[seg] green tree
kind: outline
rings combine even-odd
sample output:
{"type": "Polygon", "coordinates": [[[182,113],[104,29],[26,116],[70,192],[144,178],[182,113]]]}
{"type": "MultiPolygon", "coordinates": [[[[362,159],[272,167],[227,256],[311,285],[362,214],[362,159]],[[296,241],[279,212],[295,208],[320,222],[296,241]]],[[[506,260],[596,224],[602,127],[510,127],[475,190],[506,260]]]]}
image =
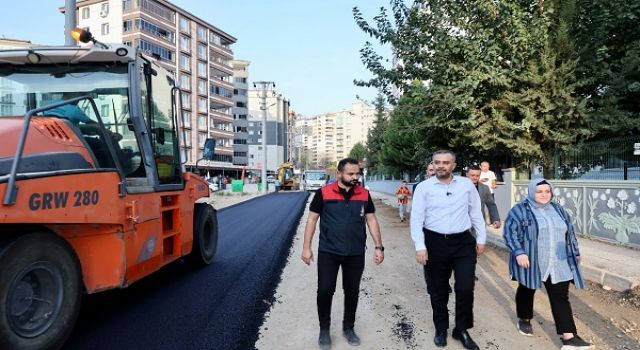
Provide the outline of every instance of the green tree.
{"type": "Polygon", "coordinates": [[[363,160],[366,156],[366,149],[362,143],[360,142],[359,142],[355,144],[354,145],[350,151],[349,156],[351,158],[358,160],[363,160]]]}
{"type": "Polygon", "coordinates": [[[387,127],[388,122],[384,96],[380,92],[374,101],[375,111],[375,119],[373,127],[369,129],[367,137],[366,147],[367,161],[367,165],[369,168],[377,170],[380,166],[381,149],[384,142],[384,133],[387,127]]]}
{"type": "Polygon", "coordinates": [[[384,10],[374,19],[376,27],[370,26],[356,8],[353,13],[357,23],[366,32],[384,44],[391,44],[396,57],[401,64],[385,69],[382,57],[374,53],[369,43],[360,51],[365,66],[374,73],[374,78],[368,81],[356,81],[360,85],[377,87],[388,92],[396,88],[412,95],[404,104],[400,101],[391,115],[383,149],[383,163],[396,166],[407,164],[407,159],[398,151],[412,142],[418,144],[409,150],[414,157],[418,152],[444,146],[460,152],[494,152],[505,147],[520,160],[535,159],[550,160],[556,146],[563,147],[577,142],[590,133],[586,130],[586,114],[583,99],[575,97],[575,61],[558,56],[551,48],[550,29],[555,19],[552,9],[542,9],[542,1],[512,0],[508,1],[478,0],[422,0],[408,8],[399,0],[391,3],[393,25],[384,10]],[[392,136],[389,131],[398,129],[395,124],[417,136],[392,136]]]}
{"type": "Polygon", "coordinates": [[[640,130],[640,62],[640,27],[638,23],[640,16],[640,1],[616,1],[614,7],[612,2],[604,0],[575,0],[576,13],[572,26],[572,33],[579,58],[577,76],[585,82],[578,92],[587,98],[591,123],[598,132],[600,139],[625,134],[637,134],[640,130]]]}

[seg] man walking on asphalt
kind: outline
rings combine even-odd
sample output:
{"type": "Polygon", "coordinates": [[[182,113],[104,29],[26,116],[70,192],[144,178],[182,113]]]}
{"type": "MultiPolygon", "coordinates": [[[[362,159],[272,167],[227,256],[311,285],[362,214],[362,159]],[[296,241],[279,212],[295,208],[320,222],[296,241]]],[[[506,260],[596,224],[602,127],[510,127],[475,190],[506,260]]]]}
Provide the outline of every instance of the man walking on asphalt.
{"type": "Polygon", "coordinates": [[[491,193],[489,186],[483,184],[479,182],[481,170],[480,167],[473,165],[475,166],[470,166],[466,176],[472,181],[478,191],[481,200],[481,204],[483,209],[486,207],[489,213],[490,223],[494,228],[500,228],[501,223],[496,203],[491,193]]]}
{"type": "Polygon", "coordinates": [[[344,298],[343,333],[350,345],[355,346],[360,345],[360,340],[354,330],[355,317],[358,301],[360,283],[365,264],[366,226],[368,226],[375,245],[374,252],[374,262],[379,265],[384,259],[384,249],[373,203],[368,191],[357,184],[360,173],[357,159],[346,158],[338,162],[336,182],[325,186],[317,191],[309,207],[309,213],[304,235],[303,250],[301,258],[308,266],[313,260],[313,253],[311,247],[317,221],[320,217],[320,230],[318,254],[318,276],[317,305],[320,328],[319,343],[321,349],[329,349],[331,345],[330,329],[332,300],[335,290],[338,271],[342,267],[344,298]]]}
{"type": "Polygon", "coordinates": [[[439,347],[445,347],[447,343],[447,331],[449,327],[448,303],[449,295],[449,280],[453,270],[455,273],[455,327],[452,333],[453,338],[460,341],[466,349],[479,350],[478,346],[472,339],[467,330],[473,327],[473,310],[476,258],[485,251],[486,231],[485,224],[481,211],[481,204],[478,192],[473,184],[468,178],[451,175],[455,165],[455,154],[448,150],[441,150],[433,153],[433,163],[437,174],[418,186],[414,195],[410,222],[412,239],[415,245],[417,262],[425,266],[424,270],[430,285],[430,295],[435,331],[434,344],[439,347]],[[475,229],[476,237],[472,234],[475,229]]]}

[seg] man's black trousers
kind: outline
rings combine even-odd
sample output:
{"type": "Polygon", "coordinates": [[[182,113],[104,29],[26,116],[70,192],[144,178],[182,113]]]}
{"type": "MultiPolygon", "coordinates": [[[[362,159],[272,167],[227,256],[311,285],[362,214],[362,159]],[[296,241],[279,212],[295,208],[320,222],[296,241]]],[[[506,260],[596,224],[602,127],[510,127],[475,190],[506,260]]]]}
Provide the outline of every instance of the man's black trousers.
{"type": "Polygon", "coordinates": [[[425,269],[425,277],[429,285],[434,324],[437,331],[443,331],[449,329],[449,317],[447,305],[449,298],[449,281],[452,271],[455,273],[455,328],[462,331],[473,327],[473,312],[475,273],[477,258],[475,237],[468,231],[456,234],[444,235],[428,230],[424,230],[428,255],[428,259],[425,269]]]}
{"type": "Polygon", "coordinates": [[[326,329],[330,328],[332,300],[335,291],[338,271],[342,266],[342,282],[344,293],[344,306],[343,329],[349,329],[354,327],[355,317],[358,302],[359,288],[361,279],[365,264],[365,260],[364,255],[348,256],[344,256],[323,252],[319,252],[317,261],[318,269],[318,279],[317,304],[320,327],[326,329]]]}

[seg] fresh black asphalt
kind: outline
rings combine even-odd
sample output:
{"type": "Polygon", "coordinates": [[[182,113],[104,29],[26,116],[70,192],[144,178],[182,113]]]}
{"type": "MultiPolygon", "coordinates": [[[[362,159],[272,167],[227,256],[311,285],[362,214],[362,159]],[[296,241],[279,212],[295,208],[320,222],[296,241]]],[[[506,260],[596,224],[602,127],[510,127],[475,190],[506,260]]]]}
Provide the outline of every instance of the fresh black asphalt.
{"type": "Polygon", "coordinates": [[[64,349],[211,349],[219,350],[234,349],[254,349],[264,314],[274,300],[274,293],[290,251],[292,241],[306,204],[307,194],[298,192],[265,195],[218,211],[219,229],[219,240],[217,253],[211,265],[203,268],[196,268],[184,261],[177,262],[125,289],[105,292],[85,297],[78,322],[64,349]]]}

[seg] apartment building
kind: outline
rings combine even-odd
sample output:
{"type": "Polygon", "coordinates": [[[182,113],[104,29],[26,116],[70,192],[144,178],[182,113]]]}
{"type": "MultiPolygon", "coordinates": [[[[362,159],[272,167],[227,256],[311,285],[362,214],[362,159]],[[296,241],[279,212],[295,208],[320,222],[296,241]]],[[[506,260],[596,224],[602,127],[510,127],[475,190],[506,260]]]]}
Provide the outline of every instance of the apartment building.
{"type": "Polygon", "coordinates": [[[248,115],[248,79],[249,75],[248,68],[251,62],[243,60],[233,60],[231,63],[234,71],[233,78],[233,83],[234,87],[233,94],[233,100],[234,104],[233,111],[234,123],[233,121],[234,134],[233,147],[234,151],[233,162],[234,165],[246,166],[250,163],[248,161],[249,147],[247,142],[248,136],[248,132],[247,128],[249,123],[247,119],[248,115]]]}
{"type": "MultiPolygon", "coordinates": [[[[266,168],[268,173],[275,172],[280,164],[288,160],[287,157],[288,141],[287,136],[288,124],[288,120],[290,112],[290,102],[282,95],[273,90],[266,91],[266,143],[267,151],[266,168]]],[[[252,169],[261,169],[265,164],[262,142],[262,127],[261,98],[262,90],[258,89],[250,89],[248,93],[248,120],[247,128],[248,136],[247,140],[248,148],[248,166],[252,169]]]]}
{"type": "Polygon", "coordinates": [[[233,92],[233,52],[230,46],[236,42],[236,38],[189,12],[164,0],[77,0],[78,27],[89,29],[101,42],[120,42],[139,49],[158,58],[161,66],[174,73],[182,91],[181,102],[183,123],[180,134],[186,136],[182,149],[187,167],[193,167],[198,159],[202,158],[202,152],[205,140],[210,137],[216,140],[215,158],[214,162],[201,162],[202,167],[212,169],[235,169],[232,162],[234,153],[233,110],[234,105],[233,92]]]}
{"type": "Polygon", "coordinates": [[[331,165],[335,165],[337,161],[347,157],[355,144],[359,142],[366,145],[368,131],[373,126],[375,119],[375,107],[363,101],[356,101],[350,108],[341,111],[321,114],[302,119],[298,124],[304,127],[304,134],[301,138],[307,162],[307,166],[321,168],[331,165]]]}

